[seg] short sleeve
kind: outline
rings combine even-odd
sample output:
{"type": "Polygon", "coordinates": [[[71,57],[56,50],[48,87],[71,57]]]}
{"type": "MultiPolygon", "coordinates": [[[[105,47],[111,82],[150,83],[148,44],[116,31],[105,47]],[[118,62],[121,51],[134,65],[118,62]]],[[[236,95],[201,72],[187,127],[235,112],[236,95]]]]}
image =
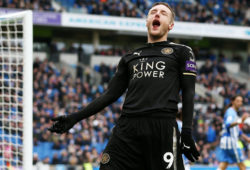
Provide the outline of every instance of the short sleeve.
{"type": "Polygon", "coordinates": [[[187,46],[183,46],[183,49],[182,47],[180,52],[181,54],[179,56],[180,68],[180,72],[183,76],[190,75],[196,76],[197,72],[197,69],[195,56],[191,48],[187,46]]]}
{"type": "Polygon", "coordinates": [[[231,124],[235,121],[236,118],[234,114],[230,111],[230,109],[226,111],[225,124],[227,129],[228,128],[229,128],[231,124]]]}

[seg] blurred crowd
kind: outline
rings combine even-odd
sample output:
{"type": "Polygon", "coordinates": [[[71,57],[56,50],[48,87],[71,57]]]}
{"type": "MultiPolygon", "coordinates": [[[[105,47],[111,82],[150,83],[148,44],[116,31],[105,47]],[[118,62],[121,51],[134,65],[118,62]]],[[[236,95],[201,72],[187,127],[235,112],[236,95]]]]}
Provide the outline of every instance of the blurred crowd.
{"type": "Polygon", "coordinates": [[[224,62],[219,62],[218,64],[217,60],[211,61],[213,60],[207,59],[200,69],[199,68],[199,73],[197,79],[197,83],[201,84],[207,88],[211,93],[220,95],[225,98],[224,99],[224,105],[226,105],[230,103],[230,99],[237,94],[239,94],[244,97],[244,103],[249,105],[250,103],[250,92],[247,88],[247,84],[245,83],[241,83],[235,79],[231,78],[227,72],[227,70],[224,64],[224,62]]]}
{"type": "MultiPolygon", "coordinates": [[[[188,0],[180,1],[175,1],[167,0],[171,7],[173,7],[176,14],[176,21],[196,22],[203,23],[227,24],[232,25],[241,25],[250,26],[250,1],[246,0],[198,0],[192,1],[188,0]]],[[[139,8],[147,14],[150,4],[148,4],[146,0],[130,0],[135,3],[136,3],[139,8]]],[[[159,0],[153,0],[150,2],[156,2],[159,0]]]]}
{"type": "Polygon", "coordinates": [[[123,0],[69,0],[71,1],[63,0],[56,0],[63,6],[63,10],[67,10],[68,12],[77,13],[84,13],[100,15],[118,16],[125,17],[142,17],[142,16],[138,11],[136,5],[123,0]]]}
{"type": "Polygon", "coordinates": [[[97,50],[93,53],[96,55],[112,56],[124,56],[126,54],[128,50],[126,48],[122,48],[112,47],[114,48],[103,49],[97,50]]]}
{"type": "MultiPolygon", "coordinates": [[[[150,7],[154,2],[158,2],[160,0],[127,0],[129,1],[121,0],[56,0],[57,4],[57,8],[54,8],[50,0],[3,0],[0,3],[0,7],[9,8],[16,8],[29,9],[43,11],[56,11],[60,12],[65,11],[73,13],[93,14],[100,15],[118,16],[125,17],[138,17],[136,18],[146,17],[148,11],[150,7]]],[[[203,23],[214,23],[218,24],[239,25],[250,26],[250,2],[246,0],[186,0],[180,1],[166,0],[174,10],[176,14],[176,21],[196,22],[203,23]]]]}
{"type": "Polygon", "coordinates": [[[55,10],[52,6],[51,0],[1,0],[0,3],[0,7],[5,8],[12,8],[29,9],[43,11],[55,11],[55,10]]]}

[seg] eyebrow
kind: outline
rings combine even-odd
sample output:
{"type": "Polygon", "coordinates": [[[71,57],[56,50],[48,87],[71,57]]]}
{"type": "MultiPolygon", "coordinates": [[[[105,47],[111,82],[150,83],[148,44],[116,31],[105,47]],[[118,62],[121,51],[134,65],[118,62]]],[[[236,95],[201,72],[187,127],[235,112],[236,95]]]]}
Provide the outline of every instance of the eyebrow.
{"type": "MultiPolygon", "coordinates": [[[[166,10],[162,9],[160,9],[160,12],[166,12],[168,14],[166,10]]],[[[152,9],[148,12],[156,11],[159,9],[152,9]]]]}

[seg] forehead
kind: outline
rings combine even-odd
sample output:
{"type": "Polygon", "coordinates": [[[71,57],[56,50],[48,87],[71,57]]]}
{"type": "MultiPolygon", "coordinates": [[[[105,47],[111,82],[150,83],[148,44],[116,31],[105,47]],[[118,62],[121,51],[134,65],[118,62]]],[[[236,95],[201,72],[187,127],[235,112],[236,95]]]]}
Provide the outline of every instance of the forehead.
{"type": "Polygon", "coordinates": [[[237,96],[235,100],[235,101],[239,101],[243,100],[241,96],[237,96]]]}
{"type": "Polygon", "coordinates": [[[161,4],[160,4],[158,5],[157,5],[151,8],[150,11],[155,10],[163,10],[169,13],[171,13],[170,9],[166,6],[161,4]]]}

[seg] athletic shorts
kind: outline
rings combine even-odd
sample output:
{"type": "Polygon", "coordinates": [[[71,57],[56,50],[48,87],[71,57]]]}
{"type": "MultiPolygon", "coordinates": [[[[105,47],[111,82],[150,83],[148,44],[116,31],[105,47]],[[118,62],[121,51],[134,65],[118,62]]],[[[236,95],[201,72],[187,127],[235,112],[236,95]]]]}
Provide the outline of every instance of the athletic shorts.
{"type": "Polygon", "coordinates": [[[100,170],[167,170],[184,170],[184,167],[182,157],[180,150],[180,141],[179,143],[180,135],[175,118],[155,118],[149,117],[137,118],[139,117],[133,118],[121,116],[113,130],[113,133],[102,155],[100,170]]]}
{"type": "Polygon", "coordinates": [[[244,161],[244,157],[242,153],[242,150],[238,148],[236,149],[220,149],[219,160],[221,162],[226,162],[230,164],[239,163],[244,161]]]}

